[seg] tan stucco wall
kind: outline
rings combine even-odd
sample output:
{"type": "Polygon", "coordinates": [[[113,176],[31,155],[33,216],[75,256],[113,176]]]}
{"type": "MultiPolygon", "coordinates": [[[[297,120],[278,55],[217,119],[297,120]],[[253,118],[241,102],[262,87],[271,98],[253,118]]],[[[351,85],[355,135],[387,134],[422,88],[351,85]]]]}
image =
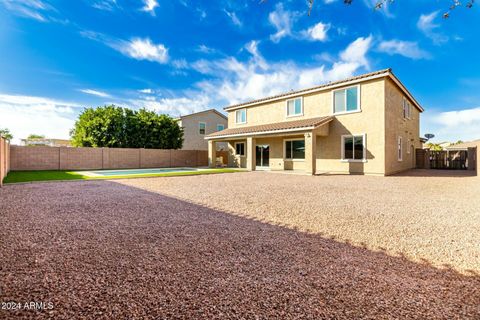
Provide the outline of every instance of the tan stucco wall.
{"type": "MultiPolygon", "coordinates": [[[[328,137],[317,136],[317,161],[316,166],[317,172],[346,173],[358,173],[385,174],[385,168],[384,143],[385,139],[384,128],[384,95],[385,79],[378,79],[360,84],[360,100],[361,112],[340,115],[336,115],[334,120],[329,124],[330,128],[328,137]],[[361,163],[341,162],[341,136],[348,134],[366,134],[367,161],[361,163]]],[[[247,125],[253,125],[298,119],[332,115],[333,111],[333,95],[331,90],[309,95],[303,97],[304,115],[300,117],[286,118],[286,100],[283,101],[247,108],[247,125]]],[[[286,162],[278,166],[287,169],[304,169],[305,162],[286,162]]],[[[240,126],[234,124],[235,111],[231,111],[229,115],[229,124],[233,127],[240,126]]],[[[283,139],[278,140],[282,142],[279,148],[282,153],[281,157],[283,160],[283,139]]],[[[275,146],[271,146],[272,154],[275,146]]]]}
{"type": "MultiPolygon", "coordinates": [[[[336,115],[334,120],[330,124],[329,135],[325,137],[319,136],[317,139],[317,172],[338,173],[351,173],[384,174],[385,170],[384,141],[384,80],[381,79],[361,84],[360,97],[361,112],[340,115],[336,115]],[[366,134],[366,162],[341,162],[341,135],[361,135],[366,134]]],[[[332,105],[332,94],[327,101],[328,105],[332,105]]]]}
{"type": "MultiPolygon", "coordinates": [[[[317,136],[316,149],[316,173],[350,173],[387,175],[414,167],[414,149],[422,147],[419,140],[419,110],[412,105],[410,120],[404,120],[402,104],[403,93],[390,78],[381,78],[360,83],[360,112],[334,115],[334,120],[329,123],[329,131],[328,136],[317,136]],[[341,161],[341,135],[362,135],[366,134],[366,162],[349,162],[341,161]],[[402,135],[404,140],[404,157],[402,162],[397,161],[397,143],[398,135],[402,135]]],[[[295,117],[286,117],[286,100],[263,104],[247,108],[247,124],[235,124],[235,110],[230,111],[228,115],[229,126],[232,128],[324,116],[333,115],[333,89],[303,96],[303,116],[295,117]]],[[[256,138],[256,144],[266,143],[271,145],[271,157],[270,164],[272,170],[295,169],[305,169],[305,162],[283,161],[283,138],[256,138]]]]}
{"type": "MultiPolygon", "coordinates": [[[[206,135],[213,133],[217,131],[217,124],[222,124],[227,128],[228,121],[216,113],[212,111],[188,116],[184,117],[179,121],[179,125],[184,128],[184,141],[183,145],[182,150],[208,150],[208,142],[204,139],[206,135]],[[206,122],[206,134],[202,136],[199,132],[199,122],[206,122]]],[[[217,144],[217,150],[226,149],[226,144],[222,143],[217,144]]]]}
{"type": "Polygon", "coordinates": [[[403,114],[403,104],[402,106],[403,97],[406,97],[400,89],[389,78],[385,83],[385,121],[386,125],[385,138],[385,151],[386,175],[407,170],[415,167],[415,148],[421,148],[422,146],[419,138],[420,134],[419,130],[420,114],[419,110],[412,105],[410,119],[404,119],[403,114]],[[399,136],[403,137],[403,161],[398,161],[397,151],[398,153],[397,145],[399,136]]]}

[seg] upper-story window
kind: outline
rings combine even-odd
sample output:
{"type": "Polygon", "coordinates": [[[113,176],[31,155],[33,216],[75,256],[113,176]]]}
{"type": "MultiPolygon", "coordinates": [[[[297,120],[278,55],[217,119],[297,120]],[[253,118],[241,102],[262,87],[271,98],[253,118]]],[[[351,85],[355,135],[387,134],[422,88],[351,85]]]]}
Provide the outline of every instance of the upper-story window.
{"type": "Polygon", "coordinates": [[[199,134],[201,135],[205,135],[206,129],[206,123],[204,122],[199,122],[199,134]]]}
{"type": "Polygon", "coordinates": [[[406,119],[410,119],[411,117],[411,105],[407,99],[405,98],[403,98],[403,104],[402,102],[403,112],[403,117],[406,119]]]}
{"type": "Polygon", "coordinates": [[[217,131],[221,131],[225,129],[225,126],[222,124],[217,124],[217,131]]]}
{"type": "Polygon", "coordinates": [[[239,124],[246,123],[247,121],[246,113],[246,109],[238,109],[240,110],[236,110],[235,115],[236,123],[239,124]]]}
{"type": "Polygon", "coordinates": [[[287,117],[304,115],[303,114],[303,101],[302,97],[297,98],[288,100],[287,101],[287,117]]]}
{"type": "Polygon", "coordinates": [[[333,101],[334,105],[334,114],[341,113],[345,113],[359,111],[360,109],[360,101],[359,86],[353,86],[355,87],[344,88],[346,89],[335,90],[333,93],[334,97],[333,101]]]}

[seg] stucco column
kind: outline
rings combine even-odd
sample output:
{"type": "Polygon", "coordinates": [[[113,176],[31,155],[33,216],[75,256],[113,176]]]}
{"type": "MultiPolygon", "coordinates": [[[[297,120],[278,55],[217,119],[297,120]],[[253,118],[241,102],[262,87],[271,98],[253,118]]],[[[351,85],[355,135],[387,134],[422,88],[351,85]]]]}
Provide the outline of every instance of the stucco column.
{"type": "Polygon", "coordinates": [[[309,133],[305,133],[305,170],[307,174],[312,174],[313,176],[316,172],[316,134],[313,132],[307,132],[309,133]]]}
{"type": "Polygon", "coordinates": [[[247,159],[246,160],[246,164],[247,170],[252,171],[256,169],[256,142],[254,138],[250,137],[247,138],[246,149],[246,155],[247,159]]]}
{"type": "Polygon", "coordinates": [[[208,140],[208,163],[210,168],[215,168],[216,166],[216,142],[212,140],[208,140]]]}

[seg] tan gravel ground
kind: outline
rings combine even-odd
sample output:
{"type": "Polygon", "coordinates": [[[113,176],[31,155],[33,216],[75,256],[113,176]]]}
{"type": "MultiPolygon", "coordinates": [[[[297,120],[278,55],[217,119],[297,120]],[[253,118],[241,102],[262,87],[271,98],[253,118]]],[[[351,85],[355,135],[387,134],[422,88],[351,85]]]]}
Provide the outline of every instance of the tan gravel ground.
{"type": "Polygon", "coordinates": [[[259,172],[183,177],[11,185],[0,189],[0,302],[52,302],[55,308],[45,311],[21,310],[0,310],[0,318],[110,319],[209,318],[280,318],[389,319],[393,318],[444,319],[480,319],[480,179],[476,177],[451,177],[449,172],[441,172],[439,177],[426,177],[426,171],[416,171],[401,176],[389,177],[347,176],[302,176],[259,172]]]}

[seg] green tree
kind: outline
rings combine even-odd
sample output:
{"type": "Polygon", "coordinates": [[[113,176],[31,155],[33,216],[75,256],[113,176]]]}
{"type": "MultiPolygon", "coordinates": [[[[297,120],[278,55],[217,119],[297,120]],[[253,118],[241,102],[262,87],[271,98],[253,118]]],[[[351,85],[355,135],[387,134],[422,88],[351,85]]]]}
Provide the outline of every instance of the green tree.
{"type": "Polygon", "coordinates": [[[4,129],[0,129],[0,136],[4,138],[9,141],[13,139],[13,135],[11,134],[9,129],[7,128],[2,128],[4,129]]]}
{"type": "Polygon", "coordinates": [[[431,150],[434,151],[442,151],[443,149],[439,144],[431,143],[427,143],[426,146],[427,147],[431,150]]]}
{"type": "Polygon", "coordinates": [[[181,148],[183,143],[183,131],[173,119],[166,115],[159,115],[152,111],[141,109],[137,111],[112,105],[96,108],[86,108],[79,116],[74,128],[71,132],[73,146],[92,147],[142,148],[175,149],[181,148]]]}
{"type": "Polygon", "coordinates": [[[45,135],[31,134],[26,138],[29,139],[44,139],[45,137],[45,135]]]}

